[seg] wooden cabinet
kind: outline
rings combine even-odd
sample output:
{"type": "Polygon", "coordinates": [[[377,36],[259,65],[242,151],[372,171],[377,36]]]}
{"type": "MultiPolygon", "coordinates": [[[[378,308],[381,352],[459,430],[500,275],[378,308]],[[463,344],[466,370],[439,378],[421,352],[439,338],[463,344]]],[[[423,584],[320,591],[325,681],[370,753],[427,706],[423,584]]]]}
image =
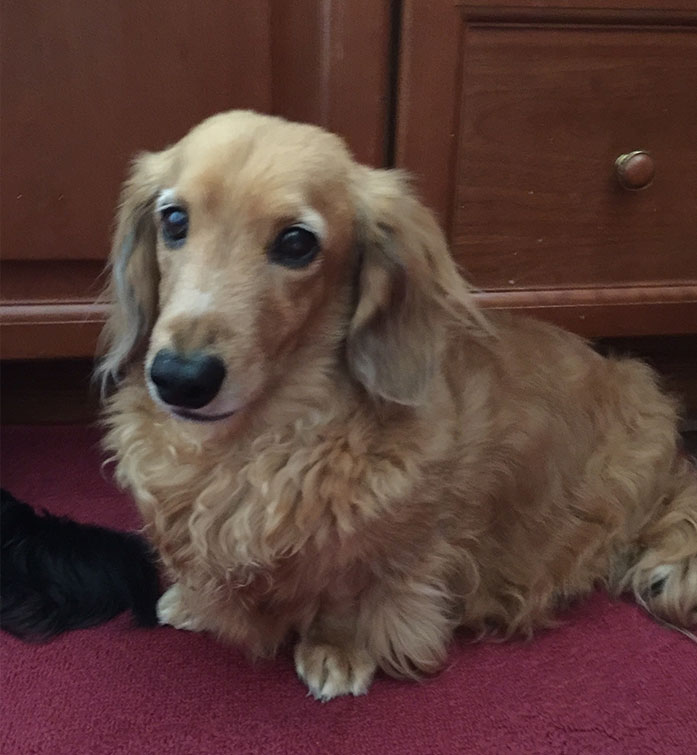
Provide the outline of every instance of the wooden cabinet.
{"type": "Polygon", "coordinates": [[[658,0],[616,0],[609,11],[605,0],[497,0],[493,2],[445,0],[292,0],[133,1],[3,0],[1,108],[2,354],[5,358],[91,356],[107,306],[98,301],[116,197],[129,160],[137,150],[162,148],[210,113],[234,107],[248,107],[317,123],[343,134],[360,160],[379,166],[390,161],[413,172],[424,198],[439,213],[455,253],[486,306],[520,308],[591,336],[697,333],[697,15],[694,0],[673,0],[665,11],[658,0]],[[655,174],[651,184],[638,192],[622,188],[616,176],[615,159],[638,149],[649,152],[655,174]]]}
{"type": "Polygon", "coordinates": [[[107,307],[98,301],[116,201],[130,158],[138,151],[165,147],[206,116],[229,108],[250,108],[316,122],[344,135],[362,160],[382,165],[388,101],[389,0],[348,0],[338,4],[318,0],[218,0],[196,3],[185,0],[89,0],[24,0],[17,2],[3,0],[2,47],[1,213],[2,235],[2,354],[3,358],[91,356],[107,307]]]}
{"type": "Polygon", "coordinates": [[[403,13],[396,149],[397,163],[415,173],[428,202],[440,213],[455,255],[487,306],[525,309],[591,336],[697,332],[697,14],[694,2],[670,3],[674,10],[662,11],[658,2],[619,2],[609,12],[601,1],[461,3],[450,0],[407,0],[403,13]],[[617,178],[617,157],[643,150],[651,156],[634,159],[633,168],[643,159],[650,171],[636,178],[640,191],[625,188],[617,178]]]}

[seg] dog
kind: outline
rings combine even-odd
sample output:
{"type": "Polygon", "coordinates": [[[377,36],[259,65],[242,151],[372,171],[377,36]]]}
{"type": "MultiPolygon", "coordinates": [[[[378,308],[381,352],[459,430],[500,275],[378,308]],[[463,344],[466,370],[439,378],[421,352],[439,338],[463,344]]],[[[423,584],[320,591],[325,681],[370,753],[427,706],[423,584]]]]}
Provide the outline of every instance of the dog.
{"type": "Polygon", "coordinates": [[[599,356],[584,340],[549,324],[480,308],[452,258],[433,214],[415,197],[405,174],[357,165],[340,138],[319,128],[245,111],[215,114],[166,150],[139,155],[123,188],[111,257],[110,312],[98,375],[107,388],[105,445],[115,460],[115,479],[133,494],[172,584],[157,604],[160,622],[195,631],[209,631],[257,656],[272,654],[287,637],[295,637],[296,672],[318,700],[366,692],[377,669],[402,677],[421,677],[442,667],[455,629],[506,637],[551,625],[560,607],[603,583],[613,594],[632,593],[651,613],[681,628],[693,627],[697,619],[697,476],[679,446],[677,403],[660,389],[652,369],[637,360],[599,356]]]}
{"type": "Polygon", "coordinates": [[[9,633],[25,641],[47,641],[66,631],[91,627],[103,623],[130,608],[138,626],[157,626],[156,604],[159,596],[159,579],[154,555],[146,541],[138,535],[80,523],[46,513],[41,514],[3,489],[1,495],[1,520],[0,627],[9,633]]]}

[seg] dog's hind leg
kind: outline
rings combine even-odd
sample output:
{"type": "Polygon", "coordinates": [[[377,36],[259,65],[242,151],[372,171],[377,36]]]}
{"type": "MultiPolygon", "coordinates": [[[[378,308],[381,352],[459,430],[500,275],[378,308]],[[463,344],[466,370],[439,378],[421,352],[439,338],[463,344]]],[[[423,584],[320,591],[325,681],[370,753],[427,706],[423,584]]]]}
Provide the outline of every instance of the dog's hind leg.
{"type": "MultiPolygon", "coordinates": [[[[642,530],[637,541],[637,557],[623,577],[619,586],[621,590],[633,592],[638,602],[657,617],[678,628],[687,629],[697,627],[697,469],[687,457],[678,460],[674,488],[665,499],[658,513],[642,530]]],[[[697,640],[694,634],[688,633],[693,639],[697,640]]]]}

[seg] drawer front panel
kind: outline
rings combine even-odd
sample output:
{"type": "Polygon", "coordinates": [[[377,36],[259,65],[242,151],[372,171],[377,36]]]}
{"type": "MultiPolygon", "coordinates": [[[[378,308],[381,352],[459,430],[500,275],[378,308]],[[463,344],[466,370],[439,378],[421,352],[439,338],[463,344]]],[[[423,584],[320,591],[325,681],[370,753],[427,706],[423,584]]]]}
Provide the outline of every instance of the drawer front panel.
{"type": "Polygon", "coordinates": [[[620,25],[462,22],[460,95],[449,222],[453,251],[475,285],[490,291],[683,285],[697,282],[697,29],[648,26],[624,27],[620,25]],[[636,150],[648,150],[656,172],[652,184],[638,192],[621,187],[615,171],[616,157],[636,150]]]}

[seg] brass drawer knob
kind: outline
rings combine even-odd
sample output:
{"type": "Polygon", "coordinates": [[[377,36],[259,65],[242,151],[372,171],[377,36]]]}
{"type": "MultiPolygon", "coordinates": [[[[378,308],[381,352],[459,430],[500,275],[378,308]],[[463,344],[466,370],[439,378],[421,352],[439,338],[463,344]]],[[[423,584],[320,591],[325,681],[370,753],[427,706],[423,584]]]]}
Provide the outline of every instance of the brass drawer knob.
{"type": "Polygon", "coordinates": [[[615,162],[615,170],[617,178],[621,186],[627,190],[636,191],[647,188],[652,183],[655,172],[655,167],[654,160],[648,152],[642,150],[638,150],[620,155],[615,162]]]}

